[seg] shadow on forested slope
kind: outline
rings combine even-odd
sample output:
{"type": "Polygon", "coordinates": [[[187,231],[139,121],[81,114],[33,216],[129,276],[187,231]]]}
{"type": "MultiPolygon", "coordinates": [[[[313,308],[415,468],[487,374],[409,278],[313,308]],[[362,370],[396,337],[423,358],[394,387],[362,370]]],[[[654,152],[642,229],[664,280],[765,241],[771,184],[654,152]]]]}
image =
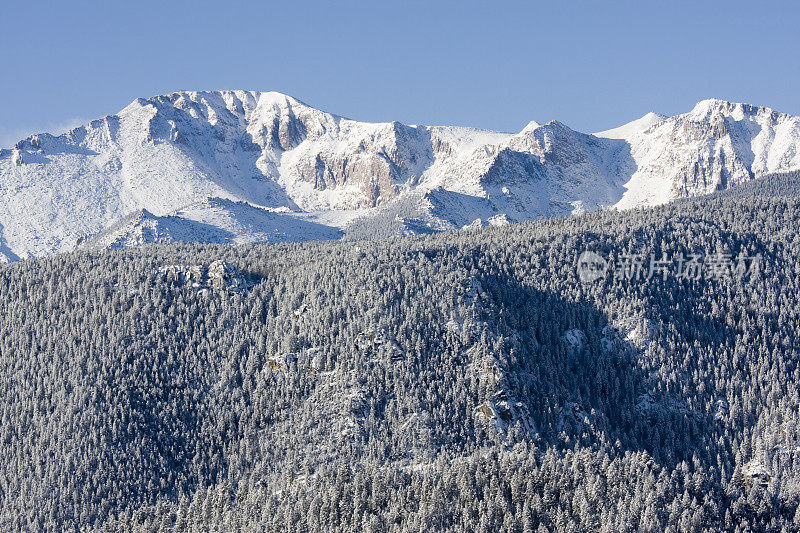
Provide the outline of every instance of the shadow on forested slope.
{"type": "MultiPolygon", "coordinates": [[[[631,451],[644,451],[670,465],[690,458],[695,447],[711,446],[715,437],[713,414],[690,404],[656,372],[648,371],[644,344],[626,339],[626,326],[650,338],[644,342],[658,344],[664,336],[658,330],[680,320],[683,331],[708,332],[689,340],[702,348],[712,348],[719,339],[731,334],[724,322],[697,315],[688,318],[679,311],[658,321],[642,317],[624,325],[612,321],[607,314],[588,301],[572,302],[553,292],[539,291],[507,277],[494,276],[481,279],[500,309],[501,327],[509,337],[518,334],[521,347],[506,369],[513,397],[525,403],[537,429],[545,440],[559,446],[572,447],[577,441],[583,445],[616,443],[631,451]]],[[[690,310],[693,305],[692,298],[675,298],[690,310]]],[[[654,307],[646,314],[657,315],[654,307]]]]}

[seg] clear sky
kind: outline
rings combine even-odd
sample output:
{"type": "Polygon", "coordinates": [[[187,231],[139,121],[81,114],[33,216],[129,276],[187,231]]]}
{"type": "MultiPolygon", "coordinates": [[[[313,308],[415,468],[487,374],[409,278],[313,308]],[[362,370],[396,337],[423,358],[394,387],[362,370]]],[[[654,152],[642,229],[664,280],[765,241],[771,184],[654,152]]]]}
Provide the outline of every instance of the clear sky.
{"type": "Polygon", "coordinates": [[[800,8],[796,2],[748,1],[591,2],[411,1],[256,2],[157,1],[97,2],[17,1],[4,4],[0,21],[0,143],[5,146],[33,132],[54,131],[120,110],[134,99],[185,89],[231,89],[278,90],[321,109],[360,120],[473,126],[516,132],[532,119],[542,123],[554,118],[580,131],[598,131],[619,125],[651,111],[672,114],[688,111],[697,100],[714,97],[766,106],[800,115],[800,8]]]}

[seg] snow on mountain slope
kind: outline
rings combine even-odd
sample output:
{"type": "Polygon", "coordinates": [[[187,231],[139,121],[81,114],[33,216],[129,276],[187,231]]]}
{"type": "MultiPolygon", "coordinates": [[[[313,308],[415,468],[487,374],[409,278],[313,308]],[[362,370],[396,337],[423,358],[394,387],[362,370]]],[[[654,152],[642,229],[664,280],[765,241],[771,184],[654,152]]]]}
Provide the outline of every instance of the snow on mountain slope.
{"type": "Polygon", "coordinates": [[[384,238],[397,235],[425,234],[488,225],[501,225],[513,221],[487,198],[465,194],[438,187],[430,190],[421,188],[400,196],[395,200],[364,212],[345,226],[345,238],[351,240],[384,238]]]}
{"type": "MultiPolygon", "coordinates": [[[[285,207],[295,212],[368,208],[394,198],[405,188],[413,187],[434,156],[430,129],[393,123],[375,124],[361,123],[319,111],[283,94],[237,91],[216,92],[185,92],[136,100],[116,115],[108,116],[58,137],[37,134],[0,153],[0,238],[7,258],[71,250],[79,240],[95,234],[129,214],[145,210],[159,217],[212,196],[268,207],[285,207]]],[[[476,144],[476,137],[491,138],[493,134],[465,128],[445,134],[448,148],[476,144]]]]}
{"type": "Polygon", "coordinates": [[[770,173],[791,171],[800,168],[800,117],[777,113],[771,109],[711,99],[699,102],[691,112],[669,118],[627,138],[637,169],[625,185],[627,190],[616,206],[626,208],[664,203],[677,198],[695,196],[726,188],[770,173]]]}
{"type": "Polygon", "coordinates": [[[244,244],[260,242],[284,242],[310,240],[336,239],[341,237],[341,232],[335,228],[295,217],[291,213],[257,207],[247,203],[217,198],[209,198],[204,201],[185,207],[165,216],[157,216],[143,209],[125,217],[100,233],[78,245],[83,249],[110,249],[154,243],[185,242],[211,242],[227,244],[244,244]]]}
{"type": "Polygon", "coordinates": [[[592,135],[577,132],[555,121],[542,125],[532,122],[517,134],[491,132],[469,128],[413,126],[397,123],[363,123],[321,111],[283,94],[242,91],[180,92],[135,101],[123,110],[61,135],[34,135],[0,152],[0,257],[9,260],[66,251],[90,242],[135,244],[159,239],[234,242],[338,237],[339,228],[357,214],[360,225],[383,222],[392,211],[391,225],[402,233],[463,227],[477,221],[517,221],[609,207],[652,205],[729,186],[770,172],[800,169],[800,119],[764,108],[713,100],[701,102],[688,114],[666,118],[651,113],[622,127],[592,135]]]}
{"type": "Polygon", "coordinates": [[[648,129],[652,126],[666,119],[667,117],[653,112],[649,112],[640,118],[618,127],[605,131],[594,133],[595,137],[600,137],[612,139],[626,139],[644,131],[648,129]]]}

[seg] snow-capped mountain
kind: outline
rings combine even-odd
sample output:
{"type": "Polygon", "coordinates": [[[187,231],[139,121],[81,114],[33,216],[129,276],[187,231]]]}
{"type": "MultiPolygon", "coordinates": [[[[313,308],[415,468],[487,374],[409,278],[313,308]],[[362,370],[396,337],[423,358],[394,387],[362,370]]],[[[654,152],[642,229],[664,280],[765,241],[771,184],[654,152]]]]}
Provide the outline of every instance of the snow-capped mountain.
{"type": "Polygon", "coordinates": [[[616,205],[621,208],[662,203],[675,198],[695,196],[730,187],[769,173],[791,171],[800,168],[800,117],[779,113],[767,108],[712,99],[699,102],[691,112],[656,122],[642,132],[632,131],[623,138],[630,144],[630,154],[636,165],[636,170],[626,184],[626,192],[616,205]]]}
{"type": "Polygon", "coordinates": [[[577,132],[556,121],[542,125],[532,122],[516,135],[457,127],[410,126],[398,123],[363,123],[320,111],[286,95],[272,92],[223,91],[219,92],[180,92],[135,101],[121,111],[58,136],[38,134],[0,151],[0,255],[9,260],[70,250],[78,246],[115,246],[179,240],[242,242],[338,238],[342,228],[363,228],[390,221],[395,232],[439,231],[472,224],[501,223],[610,207],[628,207],[657,204],[726,187],[767,173],[800,169],[800,119],[764,108],[715,100],[702,101],[688,114],[667,118],[652,113],[622,127],[593,135],[577,132]]]}

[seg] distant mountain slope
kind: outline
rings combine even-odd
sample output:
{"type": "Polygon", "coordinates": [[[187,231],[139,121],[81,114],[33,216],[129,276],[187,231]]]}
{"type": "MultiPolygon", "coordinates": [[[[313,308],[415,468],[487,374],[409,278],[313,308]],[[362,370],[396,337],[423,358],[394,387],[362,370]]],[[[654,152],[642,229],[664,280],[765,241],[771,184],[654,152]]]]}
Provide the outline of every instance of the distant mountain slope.
{"type": "MultiPolygon", "coordinates": [[[[125,217],[145,210],[159,218],[212,198],[289,211],[285,214],[333,226],[324,236],[335,236],[355,212],[367,218],[383,215],[374,209],[396,201],[407,203],[437,190],[464,196],[464,201],[439,203],[430,214],[443,227],[460,227],[474,215],[482,220],[502,215],[511,222],[606,208],[660,204],[676,198],[702,194],[772,172],[800,170],[800,119],[768,109],[714,100],[701,101],[690,113],[669,118],[651,114],[622,127],[593,135],[579,133],[556,121],[542,125],[532,122],[516,135],[465,128],[359,122],[317,110],[291,97],[274,92],[223,91],[217,92],[180,92],[135,101],[117,114],[101,118],[61,136],[34,135],[0,152],[0,257],[10,260],[71,250],[125,217]]],[[[295,240],[321,237],[316,228],[297,222],[285,237],[295,240]]],[[[247,233],[236,235],[231,240],[248,240],[247,233]]],[[[211,230],[204,238],[215,239],[218,234],[211,230]]]]}
{"type": "Polygon", "coordinates": [[[640,118],[618,127],[605,131],[594,133],[595,136],[600,137],[614,139],[626,139],[645,131],[654,125],[665,120],[668,117],[651,112],[640,118]]]}
{"type": "Polygon", "coordinates": [[[616,205],[625,208],[662,203],[675,198],[696,196],[727,188],[773,172],[782,172],[800,169],[800,117],[777,113],[771,109],[711,99],[699,102],[690,113],[675,116],[655,124],[643,132],[632,135],[625,140],[630,143],[632,158],[636,161],[637,169],[626,186],[628,190],[616,205]]]}
{"type": "Polygon", "coordinates": [[[188,206],[165,216],[157,216],[144,209],[127,216],[79,245],[79,247],[89,249],[110,249],[156,243],[185,242],[209,242],[229,244],[243,244],[259,242],[277,242],[338,239],[342,233],[335,228],[277,211],[256,207],[247,203],[215,198],[210,198],[202,202],[188,206]]]}

